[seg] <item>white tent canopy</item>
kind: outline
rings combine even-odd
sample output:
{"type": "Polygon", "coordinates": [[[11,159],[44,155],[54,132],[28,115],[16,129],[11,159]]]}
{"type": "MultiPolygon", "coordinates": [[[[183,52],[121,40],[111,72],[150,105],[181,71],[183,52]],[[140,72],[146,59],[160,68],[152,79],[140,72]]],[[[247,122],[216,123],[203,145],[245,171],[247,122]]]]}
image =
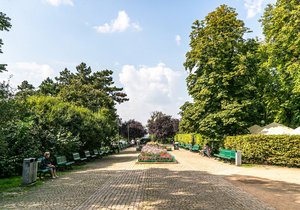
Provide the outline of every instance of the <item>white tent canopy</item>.
{"type": "Polygon", "coordinates": [[[289,135],[294,131],[293,129],[278,123],[277,123],[274,122],[270,124],[263,127],[262,126],[262,130],[258,133],[260,134],[271,135],[289,135]]]}
{"type": "Polygon", "coordinates": [[[300,135],[300,127],[299,127],[295,129],[291,132],[291,135],[300,135]]]}

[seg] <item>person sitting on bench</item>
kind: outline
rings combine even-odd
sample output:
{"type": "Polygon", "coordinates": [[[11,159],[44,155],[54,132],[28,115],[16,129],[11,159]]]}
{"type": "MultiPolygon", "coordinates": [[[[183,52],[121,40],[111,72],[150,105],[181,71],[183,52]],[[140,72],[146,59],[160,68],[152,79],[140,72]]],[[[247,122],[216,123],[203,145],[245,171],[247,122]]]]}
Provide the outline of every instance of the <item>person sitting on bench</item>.
{"type": "Polygon", "coordinates": [[[203,156],[211,157],[211,147],[207,144],[206,144],[203,150],[200,151],[200,152],[202,155],[203,156]]]}
{"type": "Polygon", "coordinates": [[[56,173],[56,169],[55,165],[52,164],[50,160],[50,152],[46,152],[45,151],[44,156],[41,162],[41,168],[44,169],[49,168],[51,173],[52,178],[56,178],[58,177],[56,173]]]}

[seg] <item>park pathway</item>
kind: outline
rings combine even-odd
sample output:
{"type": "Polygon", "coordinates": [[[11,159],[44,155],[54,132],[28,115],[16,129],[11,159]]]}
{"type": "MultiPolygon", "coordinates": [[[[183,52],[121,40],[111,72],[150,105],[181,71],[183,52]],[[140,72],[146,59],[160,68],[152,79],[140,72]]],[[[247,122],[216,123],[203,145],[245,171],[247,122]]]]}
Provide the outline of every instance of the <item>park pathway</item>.
{"type": "MultiPolygon", "coordinates": [[[[4,200],[0,200],[0,209],[76,209],[80,210],[93,209],[182,209],[190,210],[193,209],[224,210],[247,209],[251,210],[268,209],[274,209],[256,198],[252,195],[243,191],[224,179],[222,175],[209,173],[209,165],[201,164],[199,155],[183,150],[172,152],[180,163],[176,164],[136,164],[137,154],[132,147],[123,151],[119,154],[113,155],[90,163],[82,170],[62,175],[59,179],[50,180],[41,186],[24,193],[23,195],[13,196],[4,200]],[[205,165],[205,170],[201,167],[205,165]]],[[[202,158],[202,160],[214,161],[207,158],[202,158]]],[[[218,168],[224,171],[226,166],[221,166],[225,168],[218,168]]],[[[219,169],[213,168],[213,172],[219,169]]]]}

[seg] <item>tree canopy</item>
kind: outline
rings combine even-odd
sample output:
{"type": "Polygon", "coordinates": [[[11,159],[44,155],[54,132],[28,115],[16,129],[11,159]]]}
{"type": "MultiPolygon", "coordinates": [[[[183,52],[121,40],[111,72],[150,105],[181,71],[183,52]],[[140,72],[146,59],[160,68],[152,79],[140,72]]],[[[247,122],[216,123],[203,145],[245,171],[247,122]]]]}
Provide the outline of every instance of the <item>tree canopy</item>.
{"type": "Polygon", "coordinates": [[[278,121],[292,127],[300,126],[300,106],[299,102],[300,98],[300,28],[300,0],[277,0],[275,4],[269,4],[265,10],[264,14],[261,20],[265,37],[265,42],[262,47],[265,51],[265,58],[262,67],[268,69],[272,72],[274,78],[273,81],[276,82],[277,88],[276,90],[277,94],[273,97],[276,101],[275,105],[273,105],[274,118],[278,121]]]}
{"type": "Polygon", "coordinates": [[[167,138],[173,138],[176,133],[178,132],[178,128],[179,120],[177,119],[175,119],[170,116],[158,111],[156,111],[151,114],[150,118],[147,123],[148,131],[149,134],[153,135],[156,140],[163,141],[163,142],[166,141],[167,138]]]}
{"type": "MultiPolygon", "coordinates": [[[[0,31],[9,31],[9,30],[11,27],[12,26],[10,22],[11,20],[10,18],[6,16],[7,15],[1,12],[0,13],[0,31]]],[[[0,72],[5,71],[6,69],[6,64],[0,64],[0,72]]],[[[0,39],[0,53],[3,53],[1,47],[2,49],[3,42],[1,38],[0,39]]]]}
{"type": "Polygon", "coordinates": [[[256,63],[258,63],[256,52],[259,45],[255,39],[244,40],[244,35],[250,31],[245,27],[243,21],[238,19],[235,10],[223,4],[214,11],[210,13],[201,21],[196,20],[193,24],[190,39],[190,50],[186,55],[186,60],[184,65],[189,74],[187,78],[187,83],[188,91],[194,100],[193,103],[186,103],[182,108],[182,113],[181,130],[188,128],[200,133],[209,138],[214,139],[222,139],[224,136],[233,134],[244,133],[247,126],[251,123],[262,120],[261,112],[257,111],[262,108],[260,103],[254,99],[258,97],[257,87],[258,79],[258,69],[256,63]]]}
{"type": "Polygon", "coordinates": [[[134,139],[144,137],[147,132],[145,128],[143,127],[142,123],[132,119],[131,120],[123,122],[120,127],[120,134],[123,138],[127,139],[129,137],[130,139],[134,139]]]}

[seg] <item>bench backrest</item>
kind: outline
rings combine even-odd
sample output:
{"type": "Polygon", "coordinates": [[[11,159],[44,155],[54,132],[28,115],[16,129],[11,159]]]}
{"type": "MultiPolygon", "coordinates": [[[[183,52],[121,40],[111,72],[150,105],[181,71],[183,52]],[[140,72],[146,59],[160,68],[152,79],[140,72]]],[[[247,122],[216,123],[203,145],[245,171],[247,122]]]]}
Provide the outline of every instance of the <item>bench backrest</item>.
{"type": "Polygon", "coordinates": [[[81,159],[79,153],[72,153],[73,155],[73,159],[76,160],[80,160],[81,159]]]}
{"type": "Polygon", "coordinates": [[[88,157],[86,158],[91,157],[90,153],[87,149],[85,152],[84,150],[85,156],[88,157]]]}
{"type": "Polygon", "coordinates": [[[60,164],[68,162],[66,161],[66,157],[64,156],[56,156],[56,160],[57,164],[60,164]]]}
{"type": "Polygon", "coordinates": [[[231,150],[221,149],[220,151],[220,155],[230,158],[235,158],[235,155],[236,151],[235,150],[231,150]]]}
{"type": "Polygon", "coordinates": [[[96,149],[93,150],[94,155],[99,155],[99,151],[96,149]]]}

